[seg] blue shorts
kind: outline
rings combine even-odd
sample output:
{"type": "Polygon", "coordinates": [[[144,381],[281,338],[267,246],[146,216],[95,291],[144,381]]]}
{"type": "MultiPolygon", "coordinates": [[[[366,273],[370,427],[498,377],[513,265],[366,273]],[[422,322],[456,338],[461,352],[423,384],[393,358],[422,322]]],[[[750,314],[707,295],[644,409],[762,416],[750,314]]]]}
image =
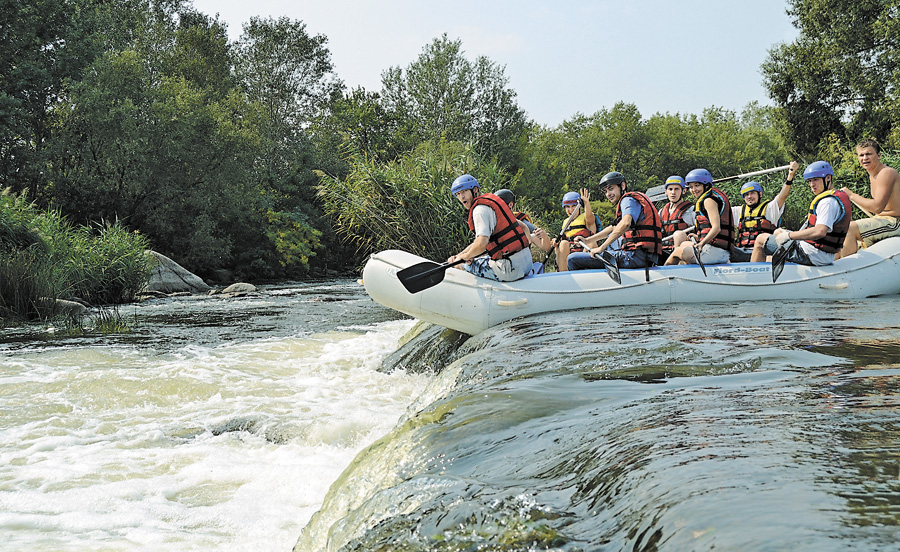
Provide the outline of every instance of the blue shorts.
{"type": "MultiPolygon", "coordinates": [[[[606,252],[615,257],[619,268],[631,269],[632,268],[643,268],[652,265],[652,260],[655,260],[655,256],[642,249],[635,250],[608,250],[606,252]]],[[[581,253],[573,253],[568,256],[567,265],[569,270],[598,269],[605,269],[605,264],[600,260],[594,258],[587,252],[581,253]]]]}

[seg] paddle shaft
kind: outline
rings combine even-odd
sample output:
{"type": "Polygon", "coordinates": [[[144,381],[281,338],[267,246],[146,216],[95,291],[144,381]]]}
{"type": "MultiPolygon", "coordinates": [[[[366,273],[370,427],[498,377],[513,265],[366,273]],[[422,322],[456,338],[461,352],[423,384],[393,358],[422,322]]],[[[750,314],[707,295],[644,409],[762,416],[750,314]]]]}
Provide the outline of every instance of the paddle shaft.
{"type": "MultiPolygon", "coordinates": [[[[580,205],[577,209],[572,212],[566,220],[557,238],[557,243],[556,247],[558,247],[560,240],[564,237],[566,232],[574,219],[579,215],[581,209],[580,205]]],[[[542,264],[546,265],[547,261],[549,260],[555,249],[553,246],[547,254],[542,264]]]]}
{"type": "Polygon", "coordinates": [[[763,175],[775,172],[790,169],[790,164],[783,166],[737,175],[713,180],[713,183],[728,181],[737,179],[754,177],[763,175]]]}
{"type": "Polygon", "coordinates": [[[850,201],[859,209],[866,215],[870,218],[874,217],[875,215],[866,209],[861,206],[855,201],[851,199],[850,201]]]}

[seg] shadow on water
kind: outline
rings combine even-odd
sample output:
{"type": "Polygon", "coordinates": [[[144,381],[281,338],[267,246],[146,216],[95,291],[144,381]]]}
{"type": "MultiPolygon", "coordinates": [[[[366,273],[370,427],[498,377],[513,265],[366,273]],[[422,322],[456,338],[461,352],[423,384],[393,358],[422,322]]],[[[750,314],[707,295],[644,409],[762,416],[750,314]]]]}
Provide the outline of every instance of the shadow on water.
{"type": "MultiPolygon", "coordinates": [[[[665,306],[648,313],[622,308],[555,314],[509,322],[466,340],[434,378],[432,395],[390,433],[358,456],[333,487],[322,508],[304,530],[295,550],[681,550],[886,549],[894,546],[900,533],[900,365],[896,362],[900,337],[900,316],[894,310],[895,297],[856,303],[751,303],[740,305],[665,306]]],[[[430,335],[443,351],[454,349],[438,331],[430,335]]]]}

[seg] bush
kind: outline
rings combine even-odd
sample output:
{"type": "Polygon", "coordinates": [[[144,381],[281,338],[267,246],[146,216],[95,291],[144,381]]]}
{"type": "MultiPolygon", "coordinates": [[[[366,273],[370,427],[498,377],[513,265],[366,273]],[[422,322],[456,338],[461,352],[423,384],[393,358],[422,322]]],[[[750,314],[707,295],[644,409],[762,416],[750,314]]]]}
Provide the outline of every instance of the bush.
{"type": "Polygon", "coordinates": [[[79,298],[90,303],[113,304],[131,301],[148,280],[152,269],[152,258],[145,253],[149,243],[141,234],[130,232],[119,223],[105,223],[91,227],[73,227],[55,211],[39,211],[22,196],[0,195],[0,318],[42,318],[52,314],[55,299],[79,298]]]}

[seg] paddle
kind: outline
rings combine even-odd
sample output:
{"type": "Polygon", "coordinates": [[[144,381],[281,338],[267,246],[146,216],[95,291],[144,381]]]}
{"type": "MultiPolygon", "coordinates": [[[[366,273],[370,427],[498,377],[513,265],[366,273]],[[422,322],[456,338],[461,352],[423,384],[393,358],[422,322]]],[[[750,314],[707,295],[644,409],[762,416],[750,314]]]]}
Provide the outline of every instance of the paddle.
{"type": "Polygon", "coordinates": [[[592,256],[596,259],[600,260],[604,265],[607,273],[613,281],[614,281],[621,286],[621,277],[619,267],[618,268],[616,257],[610,254],[606,251],[592,256]],[[606,258],[605,254],[609,256],[611,260],[606,258]]]}
{"type": "MultiPolygon", "coordinates": [[[[790,254],[798,245],[798,240],[792,240],[792,242],[788,247],[782,246],[772,255],[772,269],[773,283],[775,283],[782,272],[787,259],[790,254]]],[[[808,221],[801,226],[800,231],[808,227],[808,221]]]]}
{"type": "Polygon", "coordinates": [[[790,164],[783,166],[737,175],[713,180],[713,183],[717,183],[727,181],[744,178],[749,178],[775,172],[790,169],[790,164]]]}
{"type": "Polygon", "coordinates": [[[703,263],[700,256],[700,252],[697,247],[696,237],[691,238],[693,254],[704,275],[707,276],[707,272],[703,263]]]}
{"type": "MultiPolygon", "coordinates": [[[[621,285],[621,277],[616,257],[612,255],[607,251],[602,252],[604,253],[591,255],[594,258],[601,261],[610,277],[617,283],[621,285]],[[607,259],[603,254],[608,254],[611,260],[607,259]]],[[[580,236],[576,238],[576,239],[587,252],[591,250],[580,236]]]]}
{"type": "Polygon", "coordinates": [[[446,269],[465,262],[465,259],[459,259],[451,263],[438,264],[430,261],[421,262],[406,268],[397,273],[397,277],[409,293],[413,294],[434,286],[441,282],[444,278],[446,269]]]}
{"type": "Polygon", "coordinates": [[[787,247],[781,247],[772,255],[772,271],[773,283],[775,283],[782,272],[787,259],[791,252],[796,248],[798,243],[796,240],[792,240],[792,243],[787,247]]]}

